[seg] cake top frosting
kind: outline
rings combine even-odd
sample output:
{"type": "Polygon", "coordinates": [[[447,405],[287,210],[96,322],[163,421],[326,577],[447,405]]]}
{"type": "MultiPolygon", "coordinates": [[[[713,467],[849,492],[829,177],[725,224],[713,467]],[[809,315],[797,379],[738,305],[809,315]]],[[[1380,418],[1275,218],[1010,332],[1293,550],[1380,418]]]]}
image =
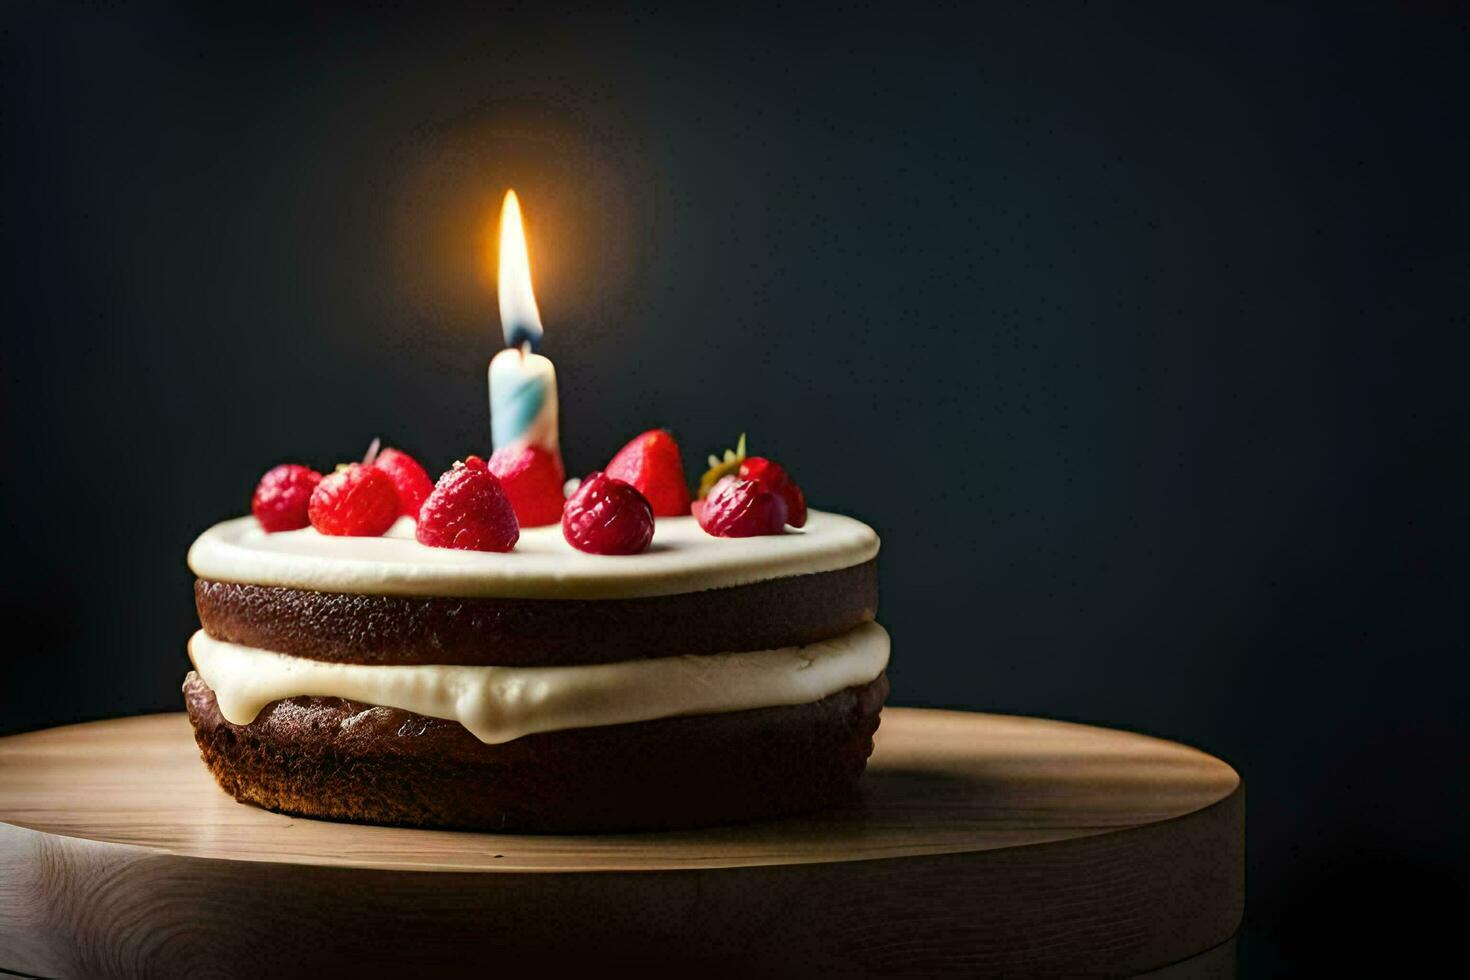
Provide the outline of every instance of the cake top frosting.
{"type": "Polygon", "coordinates": [[[559,525],[523,529],[514,551],[507,553],[473,552],[426,547],[414,540],[414,523],[405,516],[383,537],[331,537],[310,528],[267,535],[251,516],[223,522],[204,532],[189,549],[188,565],[198,577],[211,580],[357,594],[564,599],[612,599],[667,595],[748,584],[769,579],[839,570],[871,560],[879,551],[879,538],[872,528],[850,517],[812,510],[805,527],[779,535],[724,539],[706,534],[692,517],[659,518],[650,550],[633,556],[602,556],[579,552],[565,542],[559,525]]]}

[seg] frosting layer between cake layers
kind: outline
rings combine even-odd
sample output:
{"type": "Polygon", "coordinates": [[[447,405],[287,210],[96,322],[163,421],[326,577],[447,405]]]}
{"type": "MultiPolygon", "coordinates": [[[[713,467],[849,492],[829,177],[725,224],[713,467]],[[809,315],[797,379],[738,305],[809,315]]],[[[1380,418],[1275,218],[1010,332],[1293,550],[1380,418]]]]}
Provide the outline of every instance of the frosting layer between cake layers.
{"type": "Polygon", "coordinates": [[[414,541],[414,522],[405,516],[382,538],[327,537],[310,528],[267,535],[251,516],[224,522],[205,531],[190,548],[188,565],[200,579],[341,593],[416,596],[581,599],[637,598],[700,591],[847,568],[875,558],[880,540],[871,527],[850,517],[812,510],[805,528],[778,535],[736,539],[717,538],[704,533],[692,517],[659,518],[650,550],[635,556],[604,556],[581,553],[566,543],[558,525],[523,529],[516,549],[504,554],[429,548],[414,541]]]}
{"type": "Polygon", "coordinates": [[[879,677],[889,659],[889,635],[878,623],[867,623],[841,636],[805,646],[753,652],[666,657],[582,666],[522,667],[435,665],[366,665],[322,662],[220,641],[199,630],[190,640],[189,653],[196,670],[215,693],[221,713],[231,724],[246,725],[270,702],[305,695],[339,698],[411,711],[426,716],[457,721],[483,742],[500,743],[538,732],[621,724],[660,718],[810,703],[879,677]]]}

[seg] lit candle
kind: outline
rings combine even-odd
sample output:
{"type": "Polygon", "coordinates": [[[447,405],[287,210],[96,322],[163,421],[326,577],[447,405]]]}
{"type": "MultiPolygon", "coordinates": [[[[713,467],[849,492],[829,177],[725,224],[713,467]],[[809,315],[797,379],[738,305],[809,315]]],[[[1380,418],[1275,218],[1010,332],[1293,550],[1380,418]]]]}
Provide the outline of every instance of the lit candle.
{"type": "Polygon", "coordinates": [[[491,415],[492,442],[495,449],[527,442],[559,455],[558,408],[555,368],[549,359],[535,352],[544,333],[531,282],[529,261],[519,203],[514,191],[507,191],[501,214],[498,276],[497,286],[500,316],[507,349],[498,353],[490,362],[488,379],[491,415]]]}

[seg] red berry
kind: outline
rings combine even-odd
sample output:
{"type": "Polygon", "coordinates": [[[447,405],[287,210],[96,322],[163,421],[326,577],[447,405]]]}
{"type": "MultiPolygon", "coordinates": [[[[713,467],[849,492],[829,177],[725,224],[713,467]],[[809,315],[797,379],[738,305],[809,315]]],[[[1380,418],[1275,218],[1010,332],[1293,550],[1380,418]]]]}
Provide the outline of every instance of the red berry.
{"type": "Polygon", "coordinates": [[[398,493],[391,478],[376,467],[353,463],[321,478],[311,496],[307,512],[311,525],[324,535],[343,536],[380,536],[388,530],[399,516],[400,504],[398,493]]]}
{"type": "Polygon", "coordinates": [[[263,529],[268,533],[300,529],[309,526],[308,505],[313,491],[322,479],[321,474],[305,466],[296,464],[281,464],[268,471],[258,483],[251,502],[252,512],[263,529]]]}
{"type": "Polygon", "coordinates": [[[608,477],[629,483],[647,498],[656,516],[680,516],[689,512],[690,498],[679,447],[673,436],[667,430],[657,429],[642,433],[624,446],[606,466],[604,472],[608,477]]]}
{"type": "Polygon", "coordinates": [[[415,534],[417,540],[427,546],[465,550],[509,552],[519,539],[519,527],[514,509],[499,480],[480,458],[471,456],[442,475],[421,508],[415,534]]]}
{"type": "Polygon", "coordinates": [[[652,539],[655,525],[653,508],[647,498],[630,484],[598,472],[587,477],[566,503],[562,518],[563,536],[572,546],[584,552],[606,555],[631,555],[646,550],[652,539]]]}
{"type": "Polygon", "coordinates": [[[800,528],[807,523],[807,508],[803,491],[794,483],[789,483],[780,491],[787,508],[787,524],[793,527],[800,528]]]}
{"type": "Polygon", "coordinates": [[[701,525],[704,505],[717,489],[732,482],[737,478],[732,474],[727,474],[714,482],[705,497],[693,500],[690,506],[690,512],[701,525]]]}
{"type": "Polygon", "coordinates": [[[782,496],[768,489],[759,481],[727,477],[718,482],[702,502],[692,509],[699,524],[709,534],[720,537],[744,537],[782,534],[787,520],[787,508],[782,496]]]}
{"type": "Polygon", "coordinates": [[[395,448],[383,448],[373,461],[372,465],[388,474],[395,486],[400,499],[400,514],[416,518],[424,500],[433,488],[433,483],[423,466],[409,454],[395,448]]]}
{"type": "Polygon", "coordinates": [[[780,495],[787,506],[787,523],[800,529],[806,523],[807,513],[804,495],[799,487],[790,478],[783,466],[763,457],[748,457],[740,466],[738,474],[741,479],[760,481],[767,489],[780,495]]]}
{"type": "Polygon", "coordinates": [[[532,527],[553,524],[561,520],[565,497],[563,490],[565,472],[560,455],[538,446],[526,445],[511,445],[495,451],[488,461],[488,470],[498,477],[513,506],[520,527],[532,527]]]}

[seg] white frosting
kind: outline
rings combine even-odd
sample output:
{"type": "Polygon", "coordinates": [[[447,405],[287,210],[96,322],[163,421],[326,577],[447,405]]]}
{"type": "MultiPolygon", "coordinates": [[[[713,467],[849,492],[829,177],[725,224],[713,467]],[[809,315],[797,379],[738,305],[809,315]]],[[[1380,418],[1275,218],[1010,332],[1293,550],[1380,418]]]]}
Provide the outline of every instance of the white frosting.
{"type": "Polygon", "coordinates": [[[864,523],[836,514],[810,510],[806,527],[780,535],[745,538],[718,538],[706,534],[692,517],[659,518],[650,551],[634,556],[598,556],[579,552],[565,542],[559,525],[523,529],[515,550],[504,554],[431,548],[415,542],[413,520],[404,517],[382,538],[323,536],[311,528],[267,535],[251,516],[227,521],[210,528],[195,541],[188,554],[188,565],[199,578],[342,593],[472,597],[604,599],[665,595],[740,585],[787,576],[831,571],[860,564],[877,556],[879,536],[864,523]]]}
{"type": "Polygon", "coordinates": [[[885,669],[889,656],[889,635],[879,624],[869,622],[841,636],[804,647],[727,654],[678,656],[588,666],[522,667],[436,665],[370,665],[327,663],[215,640],[200,630],[189,641],[189,654],[198,673],[215,693],[222,715],[233,724],[247,725],[270,702],[303,695],[343,698],[459,722],[483,742],[500,744],[531,733],[619,724],[672,716],[721,713],[764,707],[810,703],[849,687],[869,683],[885,669]]]}

